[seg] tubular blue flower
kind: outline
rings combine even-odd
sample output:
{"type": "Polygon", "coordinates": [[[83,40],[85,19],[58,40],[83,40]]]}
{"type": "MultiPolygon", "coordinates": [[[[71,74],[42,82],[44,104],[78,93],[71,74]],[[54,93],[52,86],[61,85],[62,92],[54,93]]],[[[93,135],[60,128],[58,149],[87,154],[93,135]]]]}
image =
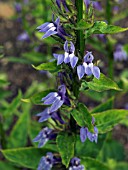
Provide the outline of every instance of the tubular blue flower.
{"type": "Polygon", "coordinates": [[[39,146],[39,148],[45,145],[48,141],[49,140],[53,139],[55,136],[53,133],[53,130],[47,127],[43,128],[45,129],[42,129],[41,133],[40,131],[39,133],[33,140],[33,142],[39,142],[38,148],[39,146]]]}
{"type": "Polygon", "coordinates": [[[69,12],[66,2],[66,0],[56,0],[56,3],[59,9],[61,10],[61,6],[62,4],[66,12],[69,12]]]}
{"type": "Polygon", "coordinates": [[[70,102],[68,96],[67,98],[66,90],[66,86],[64,85],[62,85],[58,87],[58,92],[53,92],[49,93],[46,97],[42,98],[42,102],[43,101],[45,105],[51,105],[50,109],[49,110],[50,112],[54,112],[58,110],[63,104],[70,106],[70,102]]]}
{"type": "Polygon", "coordinates": [[[65,31],[61,25],[60,22],[60,18],[58,17],[54,22],[54,14],[53,17],[51,24],[50,22],[47,22],[37,27],[37,28],[39,31],[40,32],[44,32],[45,33],[43,37],[42,36],[43,39],[53,35],[57,35],[58,36],[62,39],[65,40],[65,36],[69,36],[65,31]]]}
{"type": "Polygon", "coordinates": [[[19,35],[18,35],[17,39],[18,41],[22,41],[25,42],[23,41],[30,42],[30,39],[28,34],[26,33],[28,32],[24,32],[22,33],[19,35]]]}
{"type": "Polygon", "coordinates": [[[116,49],[114,53],[113,52],[115,62],[116,61],[120,61],[127,60],[127,56],[128,57],[126,52],[123,50],[123,46],[119,44],[116,46],[116,49]]]}
{"type": "Polygon", "coordinates": [[[70,64],[73,69],[76,65],[78,61],[78,57],[76,57],[74,53],[75,53],[75,47],[73,43],[71,42],[70,41],[70,46],[68,46],[68,41],[65,41],[64,47],[65,53],[63,54],[53,54],[53,55],[57,60],[57,65],[59,65],[63,63],[63,62],[67,64],[67,63],[71,63],[70,64]]]}
{"type": "Polygon", "coordinates": [[[39,122],[43,122],[49,119],[50,118],[54,119],[52,120],[57,120],[62,124],[64,124],[64,122],[61,117],[59,112],[58,111],[56,112],[50,112],[50,108],[46,108],[44,111],[36,115],[39,116],[40,116],[39,122]]]}
{"type": "Polygon", "coordinates": [[[21,3],[16,3],[14,4],[15,10],[18,14],[19,13],[22,11],[22,7],[21,3]]]}
{"type": "Polygon", "coordinates": [[[48,152],[47,155],[42,157],[39,163],[37,170],[51,170],[52,166],[53,168],[54,161],[54,157],[52,153],[50,152],[48,152]]]}
{"type": "Polygon", "coordinates": [[[71,159],[70,164],[69,170],[85,170],[84,166],[80,164],[80,159],[76,157],[75,157],[71,159]]]}
{"type": "Polygon", "coordinates": [[[83,65],[81,65],[77,66],[77,73],[80,80],[84,75],[85,73],[87,76],[94,75],[98,80],[100,77],[100,69],[96,66],[94,66],[92,62],[94,58],[92,54],[92,52],[86,52],[88,53],[84,56],[84,60],[83,65]]]}

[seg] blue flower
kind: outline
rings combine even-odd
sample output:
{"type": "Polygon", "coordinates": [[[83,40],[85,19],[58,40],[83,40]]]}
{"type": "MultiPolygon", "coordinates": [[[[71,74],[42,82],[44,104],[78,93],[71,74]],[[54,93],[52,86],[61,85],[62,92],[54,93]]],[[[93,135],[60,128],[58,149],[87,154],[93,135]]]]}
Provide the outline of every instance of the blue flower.
{"type": "Polygon", "coordinates": [[[49,108],[49,112],[51,112],[51,113],[56,111],[64,104],[70,106],[70,102],[66,94],[66,86],[64,85],[62,85],[58,87],[58,92],[53,92],[49,93],[46,97],[42,98],[42,102],[43,101],[45,105],[51,105],[50,110],[49,108]]]}
{"type": "Polygon", "coordinates": [[[47,155],[42,157],[39,163],[37,170],[51,170],[51,169],[53,166],[54,162],[54,158],[52,153],[50,152],[48,152],[47,155]]]}
{"type": "Polygon", "coordinates": [[[22,41],[25,42],[23,41],[30,42],[30,39],[28,34],[26,33],[28,32],[24,32],[22,33],[19,35],[18,35],[17,39],[18,41],[22,41]]]}
{"type": "Polygon", "coordinates": [[[116,61],[120,61],[127,60],[127,56],[128,57],[126,52],[123,50],[123,46],[119,44],[116,46],[116,49],[113,55],[114,55],[114,60],[116,61]]]}
{"type": "Polygon", "coordinates": [[[39,31],[40,32],[44,32],[45,33],[43,37],[42,36],[43,39],[53,35],[57,35],[58,36],[64,40],[65,40],[65,36],[69,36],[68,35],[60,24],[60,18],[58,17],[54,22],[54,14],[53,17],[51,24],[50,22],[47,22],[37,27],[37,28],[39,31]]]}
{"type": "Polygon", "coordinates": [[[69,170],[85,170],[84,166],[80,164],[80,159],[76,157],[75,157],[71,159],[70,164],[69,170]]]}
{"type": "Polygon", "coordinates": [[[88,53],[84,56],[84,60],[83,65],[81,65],[77,66],[77,73],[80,80],[84,75],[85,73],[87,76],[94,75],[98,80],[100,77],[100,69],[96,66],[94,66],[92,62],[94,58],[92,54],[92,52],[86,52],[88,53]]]}
{"type": "Polygon", "coordinates": [[[66,0],[56,0],[56,3],[60,10],[61,10],[61,5],[63,5],[63,7],[64,7],[66,12],[68,12],[69,11],[66,3],[66,0]]]}
{"type": "Polygon", "coordinates": [[[17,13],[20,13],[22,11],[22,7],[21,3],[15,3],[14,6],[17,13]]]}
{"type": "Polygon", "coordinates": [[[39,133],[33,140],[33,142],[39,142],[38,148],[39,146],[39,148],[45,145],[48,141],[49,140],[53,138],[54,138],[53,130],[47,127],[43,128],[45,129],[42,129],[41,133],[40,131],[39,133]]]}
{"type": "Polygon", "coordinates": [[[70,41],[70,46],[68,46],[68,41],[65,41],[64,47],[65,53],[63,54],[53,54],[54,56],[57,60],[57,65],[59,65],[63,63],[63,62],[67,64],[68,63],[70,63],[72,68],[74,68],[76,65],[78,61],[78,57],[76,57],[74,53],[75,53],[75,47],[73,43],[71,42],[70,41]]]}
{"type": "Polygon", "coordinates": [[[57,120],[62,124],[64,124],[64,122],[61,117],[59,112],[58,111],[56,112],[50,112],[50,108],[46,108],[44,111],[36,115],[39,116],[40,116],[39,122],[43,122],[49,119],[50,118],[54,119],[52,120],[57,120]]]}

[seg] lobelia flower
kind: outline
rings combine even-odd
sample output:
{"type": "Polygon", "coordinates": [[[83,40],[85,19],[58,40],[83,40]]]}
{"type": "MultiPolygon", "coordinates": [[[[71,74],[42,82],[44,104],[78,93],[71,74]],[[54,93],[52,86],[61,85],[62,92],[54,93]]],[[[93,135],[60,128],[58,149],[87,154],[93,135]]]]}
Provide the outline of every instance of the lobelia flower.
{"type": "Polygon", "coordinates": [[[21,3],[16,3],[14,4],[15,10],[18,14],[19,13],[22,11],[22,7],[21,3]]]}
{"type": "Polygon", "coordinates": [[[113,52],[114,58],[115,61],[120,61],[127,60],[127,53],[123,50],[123,46],[119,44],[116,46],[116,49],[114,53],[113,52]]]}
{"type": "Polygon", "coordinates": [[[63,62],[67,64],[67,63],[71,63],[70,64],[73,69],[76,65],[78,61],[78,57],[76,57],[74,53],[75,53],[75,47],[73,43],[71,42],[70,41],[70,46],[68,46],[68,41],[65,41],[64,47],[65,53],[63,54],[53,54],[53,55],[57,60],[57,65],[59,65],[63,63],[63,62]]]}
{"type": "Polygon", "coordinates": [[[52,120],[57,120],[62,124],[64,124],[64,122],[61,117],[59,112],[58,111],[56,112],[50,112],[50,108],[46,108],[44,111],[36,115],[39,116],[40,116],[39,122],[43,122],[49,119],[50,118],[54,119],[52,120]]]}
{"type": "Polygon", "coordinates": [[[17,36],[17,40],[20,41],[22,41],[25,42],[23,41],[30,42],[30,40],[29,35],[25,32],[21,33],[21,34],[17,36]]]}
{"type": "Polygon", "coordinates": [[[68,96],[67,98],[66,90],[66,86],[64,85],[62,85],[58,87],[58,92],[53,92],[49,93],[46,97],[42,98],[41,102],[42,101],[43,101],[45,105],[51,105],[50,110],[49,108],[49,112],[54,112],[58,110],[63,104],[70,106],[70,102],[68,96]]]}
{"type": "Polygon", "coordinates": [[[54,22],[54,14],[53,16],[51,24],[50,22],[47,22],[37,27],[37,28],[39,31],[40,32],[44,32],[45,33],[43,37],[42,36],[43,39],[53,35],[57,35],[58,36],[62,39],[65,40],[65,36],[69,36],[65,31],[62,26],[61,24],[60,26],[60,18],[58,17],[54,22]]]}
{"type": "Polygon", "coordinates": [[[85,170],[84,166],[80,164],[80,159],[76,157],[75,157],[71,159],[70,164],[69,170],[85,170]]]}
{"type": "MultiPolygon", "coordinates": [[[[94,142],[94,140],[97,144],[98,136],[98,130],[96,126],[94,126],[94,132],[94,133],[89,132],[88,128],[86,127],[82,127],[80,130],[80,136],[81,142],[85,142],[87,138],[92,142],[94,142]]],[[[92,124],[94,125],[95,121],[94,117],[92,117],[92,124]]]]}
{"type": "Polygon", "coordinates": [[[59,9],[61,10],[61,4],[62,4],[66,12],[69,12],[66,2],[66,0],[56,0],[56,3],[59,9]]]}
{"type": "Polygon", "coordinates": [[[47,127],[43,128],[45,129],[42,129],[41,133],[40,131],[39,133],[33,140],[33,142],[39,142],[38,148],[39,146],[39,148],[45,145],[48,141],[49,140],[53,139],[57,136],[53,133],[53,130],[47,127]]]}
{"type": "Polygon", "coordinates": [[[92,52],[86,52],[88,53],[84,56],[84,60],[83,65],[81,65],[77,66],[77,73],[80,80],[84,75],[85,74],[89,76],[92,75],[98,79],[100,78],[100,69],[96,66],[94,66],[92,62],[94,58],[92,54],[92,52]]]}
{"type": "Polygon", "coordinates": [[[39,163],[37,170],[51,170],[52,166],[53,168],[54,161],[54,157],[52,153],[50,152],[48,152],[47,155],[42,157],[39,163]]]}

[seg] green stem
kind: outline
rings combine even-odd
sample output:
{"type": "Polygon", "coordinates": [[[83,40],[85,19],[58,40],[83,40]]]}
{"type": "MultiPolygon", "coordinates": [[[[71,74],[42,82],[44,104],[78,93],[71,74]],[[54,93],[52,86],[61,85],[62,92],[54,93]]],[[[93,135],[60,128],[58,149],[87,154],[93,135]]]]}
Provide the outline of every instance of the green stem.
{"type": "Polygon", "coordinates": [[[112,11],[111,6],[111,1],[110,0],[106,0],[106,17],[108,24],[111,24],[112,11]]]}
{"type": "MultiPolygon", "coordinates": [[[[82,58],[84,54],[84,52],[85,44],[83,31],[81,30],[77,30],[77,36],[76,43],[77,53],[78,51],[81,55],[82,58]]],[[[76,2],[77,16],[77,24],[82,18],[83,20],[83,0],[76,0],[75,4],[76,2]]]]}

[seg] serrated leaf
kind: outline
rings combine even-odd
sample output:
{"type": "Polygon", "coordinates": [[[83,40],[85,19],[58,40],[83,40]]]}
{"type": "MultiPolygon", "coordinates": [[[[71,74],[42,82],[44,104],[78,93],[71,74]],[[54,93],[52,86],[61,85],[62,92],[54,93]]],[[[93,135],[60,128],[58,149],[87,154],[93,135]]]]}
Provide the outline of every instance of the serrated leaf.
{"type": "Polygon", "coordinates": [[[26,148],[21,148],[13,149],[1,150],[1,151],[5,157],[6,159],[19,165],[23,167],[29,168],[32,169],[36,169],[42,156],[45,156],[47,152],[55,152],[47,147],[43,147],[43,149],[41,149],[33,147],[28,147],[26,148]]]}
{"type": "Polygon", "coordinates": [[[95,113],[104,111],[112,109],[114,100],[114,97],[113,97],[109,99],[104,103],[99,105],[92,110],[91,113],[95,113]]]}
{"type": "Polygon", "coordinates": [[[4,117],[6,117],[10,116],[15,113],[15,112],[20,105],[21,103],[22,94],[20,90],[16,98],[13,99],[13,100],[6,110],[3,114],[4,117]]]}
{"type": "Polygon", "coordinates": [[[86,168],[88,169],[86,170],[100,170],[98,169],[103,170],[111,170],[107,165],[95,159],[88,157],[84,157],[86,158],[82,157],[81,160],[81,165],[82,163],[85,167],[86,168]]]}
{"type": "Polygon", "coordinates": [[[27,142],[28,128],[29,121],[30,105],[28,104],[24,104],[24,111],[19,118],[14,126],[8,139],[8,148],[14,148],[23,147],[25,146],[27,142]]]}
{"type": "Polygon", "coordinates": [[[93,80],[89,82],[84,82],[82,83],[81,88],[80,90],[83,91],[88,87],[90,89],[95,91],[100,92],[107,90],[115,90],[119,91],[121,90],[116,83],[109,78],[105,76],[105,75],[101,73],[100,75],[100,79],[93,78],[93,80]]]}
{"type": "Polygon", "coordinates": [[[80,103],[79,103],[77,108],[72,111],[71,113],[73,117],[76,121],[79,126],[84,127],[88,127],[91,131],[93,129],[92,122],[91,124],[92,120],[92,117],[87,108],[84,104],[80,103]]]}
{"type": "Polygon", "coordinates": [[[43,63],[37,66],[32,65],[34,69],[35,68],[37,70],[44,70],[52,72],[57,72],[61,70],[61,67],[59,66],[57,66],[57,62],[55,61],[51,61],[53,62],[43,63]]]}
{"type": "Polygon", "coordinates": [[[85,38],[86,38],[93,34],[113,34],[126,31],[128,30],[128,28],[122,28],[118,26],[112,25],[108,25],[106,22],[102,21],[96,21],[93,26],[86,31],[85,38]]]}
{"type": "Polygon", "coordinates": [[[74,156],[74,152],[75,136],[72,134],[70,134],[66,132],[61,132],[57,137],[57,144],[59,151],[60,154],[62,159],[62,163],[67,167],[68,167],[70,161],[74,156]]]}
{"type": "Polygon", "coordinates": [[[128,110],[124,110],[112,109],[113,110],[109,110],[102,112],[94,114],[91,115],[94,116],[94,117],[96,121],[96,125],[100,134],[105,133],[112,130],[113,127],[119,123],[128,116],[128,110]]]}

